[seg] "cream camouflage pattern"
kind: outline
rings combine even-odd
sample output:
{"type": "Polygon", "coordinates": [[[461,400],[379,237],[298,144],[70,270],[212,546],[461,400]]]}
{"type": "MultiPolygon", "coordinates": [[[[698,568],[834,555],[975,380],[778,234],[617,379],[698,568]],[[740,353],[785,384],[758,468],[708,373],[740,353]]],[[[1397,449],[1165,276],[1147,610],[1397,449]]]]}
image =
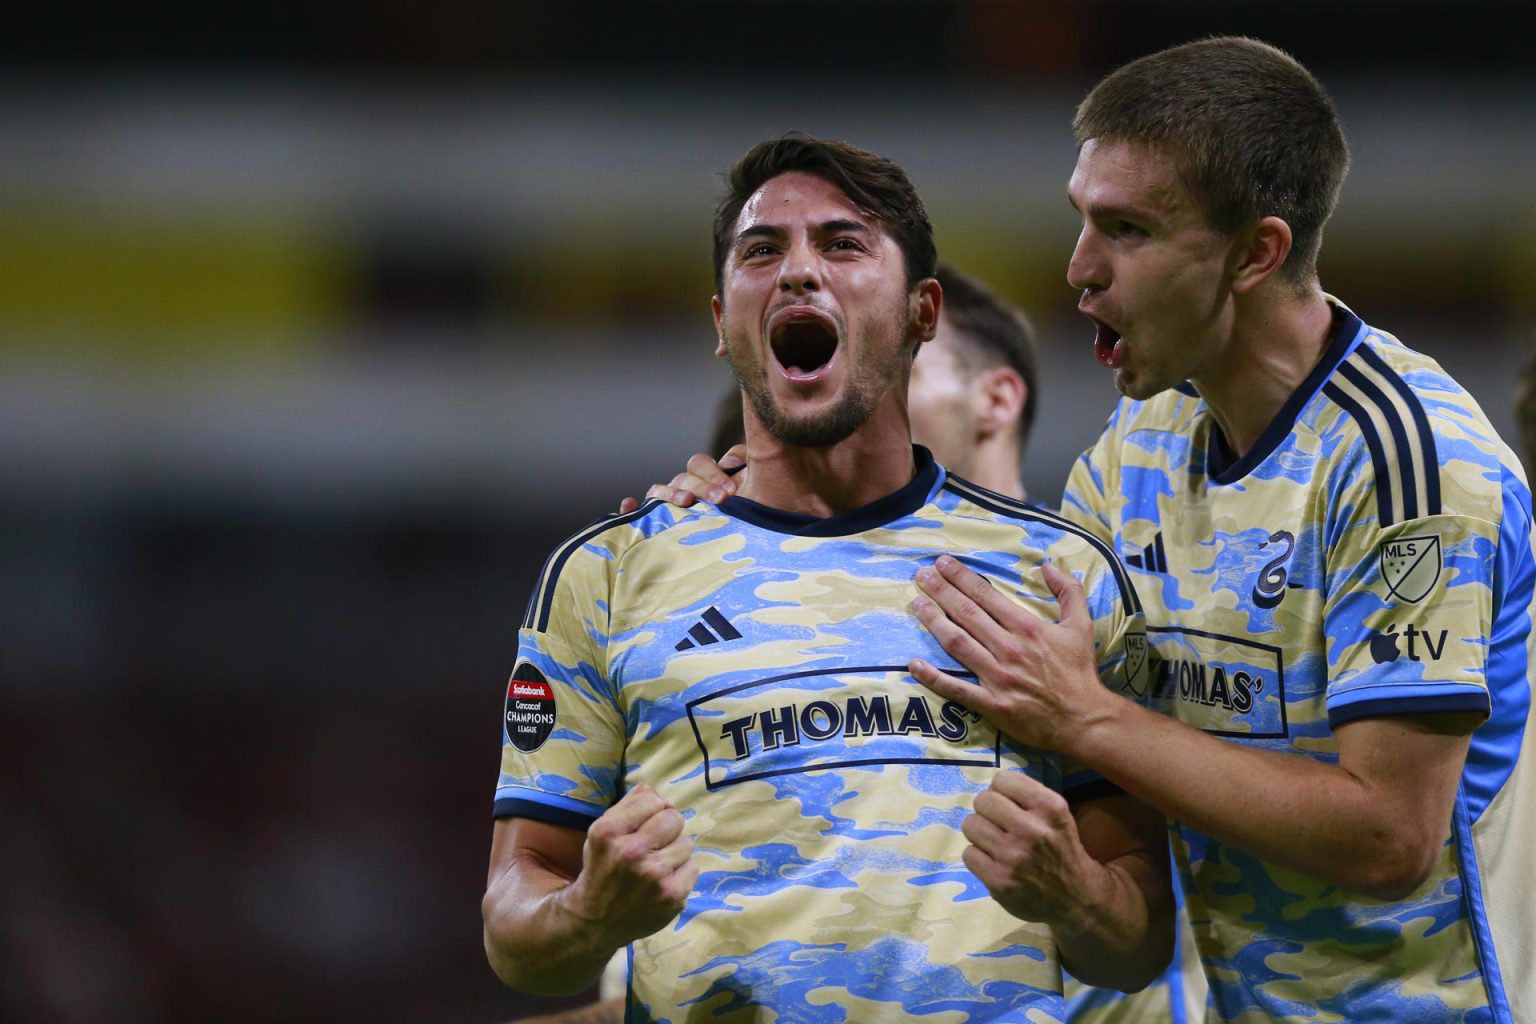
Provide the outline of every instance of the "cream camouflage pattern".
{"type": "Polygon", "coordinates": [[[919,448],[922,470],[910,486],[861,510],[825,520],[798,519],[733,498],[721,509],[650,504],[581,532],[551,556],[523,624],[516,676],[552,695],[509,712],[532,721],[544,702],[555,717],[547,736],[506,732],[495,810],[584,828],[629,786],[647,781],[684,813],[702,872],[679,920],[633,946],[631,1019],[661,1021],[1058,1022],[1064,1016],[1057,953],[1047,928],[1009,917],[962,864],[960,823],[997,770],[1022,770],[1071,796],[1090,796],[1104,781],[1051,755],[1016,748],[972,712],[938,700],[903,668],[913,656],[953,665],[909,610],[917,567],[953,552],[1040,615],[1055,616],[1055,601],[1035,568],[1047,558],[1085,581],[1105,683],[1130,694],[1145,690],[1145,656],[1127,667],[1127,637],[1143,640],[1136,594],[1102,544],[1053,515],[985,492],[947,475],[919,448]]]}
{"type": "Polygon", "coordinates": [[[1212,841],[1188,828],[1174,829],[1178,872],[1210,984],[1213,1019],[1241,1024],[1277,1022],[1516,1022],[1536,1020],[1533,928],[1520,916],[1536,859],[1536,796],[1528,715],[1532,580],[1530,495],[1519,463],[1473,400],[1433,361],[1363,323],[1335,300],[1335,335],[1328,354],[1252,451],[1234,463],[1214,437],[1212,416],[1191,388],[1119,404],[1101,438],[1074,468],[1062,512],[1114,543],[1146,604],[1153,664],[1149,705],[1231,741],[1323,759],[1337,758],[1333,727],[1360,717],[1445,710],[1492,712],[1474,735],[1453,820],[1430,880],[1403,901],[1363,898],[1212,841]]]}

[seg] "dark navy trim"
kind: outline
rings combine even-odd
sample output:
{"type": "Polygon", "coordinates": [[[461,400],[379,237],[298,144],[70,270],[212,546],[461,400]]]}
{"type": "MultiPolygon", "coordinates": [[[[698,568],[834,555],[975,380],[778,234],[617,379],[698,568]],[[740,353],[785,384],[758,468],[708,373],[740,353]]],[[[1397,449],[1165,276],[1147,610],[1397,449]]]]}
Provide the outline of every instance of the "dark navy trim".
{"type": "Polygon", "coordinates": [[[504,797],[495,800],[493,816],[498,819],[513,817],[520,817],[574,829],[585,832],[599,815],[587,816],[562,808],[523,798],[504,797]]]}
{"type": "MultiPolygon", "coordinates": [[[[1425,506],[1420,515],[1433,516],[1441,514],[1439,463],[1434,435],[1420,399],[1399,373],[1388,366],[1378,353],[1363,345],[1358,351],[1361,359],[1379,373],[1398,393],[1408,408],[1419,437],[1419,450],[1417,454],[1424,466],[1426,482],[1425,506]]],[[[1396,411],[1384,406],[1387,412],[1396,420],[1396,411]]]]}
{"type": "Polygon", "coordinates": [[[950,476],[943,488],[987,510],[1015,518],[1044,523],[1079,537],[1087,542],[1106,559],[1120,589],[1122,601],[1129,613],[1139,613],[1143,608],[1126,569],[1112,549],[1093,533],[1073,522],[1032,504],[998,494],[958,477],[950,476]]]}
{"type": "Polygon", "coordinates": [[[629,513],[604,516],[565,542],[550,555],[540,575],[539,584],[524,620],[523,627],[542,632],[547,626],[551,612],[558,575],[572,554],[594,538],[612,528],[630,523],[646,515],[662,503],[660,499],[652,499],[629,513]],[[535,616],[535,603],[538,610],[535,616]]]}
{"type": "Polygon", "coordinates": [[[1319,362],[1286,402],[1249,451],[1234,461],[1213,420],[1207,446],[1206,466],[1211,480],[1219,484],[1229,484],[1241,479],[1259,465],[1289,437],[1297,419],[1307,404],[1367,330],[1361,319],[1340,304],[1332,308],[1333,319],[1331,339],[1319,362]]]}
{"type": "Polygon", "coordinates": [[[1329,710],[1328,719],[1331,728],[1356,720],[1376,717],[1474,711],[1487,715],[1491,709],[1489,696],[1482,691],[1475,693],[1458,693],[1409,699],[1391,698],[1353,702],[1329,710]]]}
{"type": "Polygon", "coordinates": [[[1324,388],[1325,395],[1351,415],[1361,432],[1371,457],[1377,496],[1377,509],[1379,525],[1384,528],[1395,523],[1393,495],[1391,480],[1391,465],[1388,461],[1378,432],[1373,422],[1362,406],[1340,388],[1331,383],[1324,388]]]}
{"type": "Polygon", "coordinates": [[[1409,442],[1407,432],[1400,416],[1380,387],[1355,366],[1347,364],[1340,367],[1340,376],[1349,381],[1376,405],[1392,436],[1400,470],[1398,476],[1402,483],[1403,521],[1410,521],[1421,517],[1414,468],[1414,451],[1409,442]]]}
{"type": "Polygon", "coordinates": [[[1063,795],[1069,804],[1080,804],[1099,799],[1126,795],[1125,789],[1106,779],[1099,779],[1094,781],[1063,789],[1063,795]]]}
{"type": "Polygon", "coordinates": [[[912,480],[896,491],[861,507],[826,518],[777,509],[740,497],[729,497],[717,506],[721,511],[734,518],[769,531],[796,536],[819,537],[849,536],[884,526],[909,515],[924,506],[943,472],[925,447],[913,444],[916,472],[912,480]]]}

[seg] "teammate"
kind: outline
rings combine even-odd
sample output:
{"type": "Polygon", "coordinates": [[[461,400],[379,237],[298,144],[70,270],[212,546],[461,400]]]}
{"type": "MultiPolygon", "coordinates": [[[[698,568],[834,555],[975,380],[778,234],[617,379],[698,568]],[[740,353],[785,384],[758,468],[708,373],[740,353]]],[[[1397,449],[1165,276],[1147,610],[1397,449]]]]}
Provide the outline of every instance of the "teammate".
{"type": "Polygon", "coordinates": [[[1470,396],[1437,366],[1322,292],[1315,267],[1320,240],[1348,163],[1343,133],[1322,86],[1288,55],[1250,39],[1216,38],[1169,49],[1126,65],[1093,89],[1074,119],[1079,155],[1068,193],[1084,222],[1068,273],[1096,330],[1094,349],[1124,395],[1099,442],[1081,458],[1070,479],[1063,511],[1113,542],[1146,596],[1155,669],[1148,708],[1100,693],[1076,583],[1045,569],[1064,612],[1058,625],[1014,614],[979,577],[950,559],[919,571],[919,613],[949,654],[980,676],[980,688],[918,658],[911,669],[939,695],[982,712],[1012,736],[1082,761],[1175,819],[1178,868],[1221,1021],[1536,1021],[1536,946],[1520,898],[1536,865],[1536,780],[1532,780],[1529,662],[1533,573],[1530,496],[1521,466],[1470,396]]]}
{"type": "Polygon", "coordinates": [[[946,550],[995,552],[975,560],[1034,615],[1056,611],[1045,589],[1008,584],[1048,560],[1084,583],[1102,683],[1133,693],[1145,686],[1140,614],[1122,570],[1077,528],[952,477],[909,441],[905,396],[913,352],[935,332],[940,302],[927,217],[899,167],[852,147],[794,136],[756,146],[736,166],[716,219],[718,353],[727,356],[747,398],[746,431],[751,463],[731,500],[681,510],[658,502],[600,522],[554,552],[528,610],[509,696],[495,836],[484,908],[487,953],[504,982],[536,992],[576,991],[590,984],[615,948],[634,942],[629,1010],[634,1019],[758,1019],[762,1005],[855,1020],[1060,1020],[1060,962],[1094,982],[1136,989],[1167,963],[1172,932],[1160,817],[1059,758],[1021,748],[954,703],[927,700],[902,667],[913,649],[947,661],[910,612],[910,567],[946,550]]]}

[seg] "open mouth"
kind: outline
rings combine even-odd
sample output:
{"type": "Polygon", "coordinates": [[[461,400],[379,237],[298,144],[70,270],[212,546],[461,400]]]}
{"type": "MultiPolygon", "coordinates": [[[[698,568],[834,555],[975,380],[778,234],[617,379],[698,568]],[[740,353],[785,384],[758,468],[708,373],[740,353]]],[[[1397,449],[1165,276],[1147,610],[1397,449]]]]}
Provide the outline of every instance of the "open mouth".
{"type": "Polygon", "coordinates": [[[1087,314],[1097,329],[1094,344],[1095,357],[1106,368],[1117,368],[1124,363],[1126,353],[1122,336],[1118,331],[1091,315],[1087,314]]]}
{"type": "Polygon", "coordinates": [[[788,378],[805,379],[813,377],[830,363],[837,349],[838,339],[835,324],[822,312],[809,310],[792,310],[776,318],[770,330],[770,343],[774,356],[788,378]]]}

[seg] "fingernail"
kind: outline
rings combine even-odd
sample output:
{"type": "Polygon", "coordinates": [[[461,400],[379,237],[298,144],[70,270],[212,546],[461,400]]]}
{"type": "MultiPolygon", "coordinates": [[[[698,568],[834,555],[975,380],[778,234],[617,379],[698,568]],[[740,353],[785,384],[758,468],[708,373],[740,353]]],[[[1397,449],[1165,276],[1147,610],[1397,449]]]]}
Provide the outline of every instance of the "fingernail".
{"type": "Polygon", "coordinates": [[[929,611],[933,606],[931,601],[925,597],[918,597],[912,603],[913,610],[920,615],[929,611]]]}
{"type": "Polygon", "coordinates": [[[937,560],[936,564],[940,569],[948,568],[956,564],[954,559],[948,555],[942,555],[937,560]]]}
{"type": "Polygon", "coordinates": [[[932,583],[936,575],[933,569],[925,566],[916,573],[916,579],[921,583],[932,583]]]}
{"type": "Polygon", "coordinates": [[[726,493],[722,487],[716,486],[708,489],[708,497],[711,502],[718,503],[726,499],[726,493]]]}

